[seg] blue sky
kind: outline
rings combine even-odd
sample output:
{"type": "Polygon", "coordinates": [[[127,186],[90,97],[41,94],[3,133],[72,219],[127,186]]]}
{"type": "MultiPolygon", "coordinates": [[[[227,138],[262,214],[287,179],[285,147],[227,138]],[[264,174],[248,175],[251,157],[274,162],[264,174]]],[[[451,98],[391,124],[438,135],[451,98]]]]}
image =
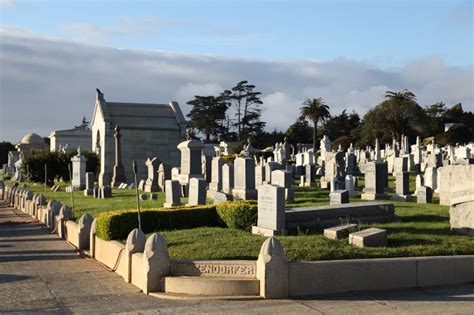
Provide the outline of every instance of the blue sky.
{"type": "Polygon", "coordinates": [[[120,48],[130,48],[277,60],[300,59],[328,60],[340,57],[371,63],[383,67],[400,66],[414,59],[435,56],[442,58],[449,65],[473,64],[473,1],[266,1],[91,1],[44,1],[0,0],[3,4],[1,9],[1,25],[34,31],[43,35],[56,36],[120,48]]]}
{"type": "Polygon", "coordinates": [[[474,1],[179,1],[142,1],[0,0],[0,138],[15,142],[28,132],[35,132],[45,137],[53,130],[68,129],[79,123],[84,115],[90,121],[95,103],[95,89],[100,87],[109,101],[163,103],[178,101],[185,115],[191,108],[186,103],[196,95],[215,95],[242,80],[249,80],[262,94],[262,120],[267,122],[266,130],[285,130],[299,117],[299,107],[306,98],[322,97],[330,107],[332,114],[339,114],[342,110],[355,111],[361,116],[382,101],[387,90],[398,91],[406,88],[416,94],[419,105],[426,106],[443,100],[448,106],[462,103],[465,110],[474,111],[473,15],[474,1]]]}

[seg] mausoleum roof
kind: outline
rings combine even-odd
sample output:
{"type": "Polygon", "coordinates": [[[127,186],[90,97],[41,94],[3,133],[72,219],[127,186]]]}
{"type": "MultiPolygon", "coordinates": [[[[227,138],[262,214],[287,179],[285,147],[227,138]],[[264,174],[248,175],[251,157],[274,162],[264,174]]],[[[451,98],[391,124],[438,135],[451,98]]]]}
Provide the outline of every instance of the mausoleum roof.
{"type": "Polygon", "coordinates": [[[39,144],[44,145],[45,143],[42,137],[35,133],[28,133],[21,139],[20,144],[39,144]]]}

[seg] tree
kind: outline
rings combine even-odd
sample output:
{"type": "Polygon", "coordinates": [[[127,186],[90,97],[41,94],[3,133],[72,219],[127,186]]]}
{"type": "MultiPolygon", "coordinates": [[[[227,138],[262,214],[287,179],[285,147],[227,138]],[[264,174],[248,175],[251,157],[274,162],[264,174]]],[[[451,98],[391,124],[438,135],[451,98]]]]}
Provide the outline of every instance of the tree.
{"type": "Polygon", "coordinates": [[[308,139],[312,138],[313,129],[309,124],[307,120],[306,121],[304,117],[299,117],[295,123],[290,126],[287,130],[285,134],[288,138],[289,143],[304,143],[308,141],[308,139]]]}
{"type": "MultiPolygon", "coordinates": [[[[325,121],[322,127],[322,134],[327,135],[330,139],[334,140],[343,137],[345,137],[344,143],[348,141],[353,141],[356,137],[355,133],[357,129],[360,125],[360,116],[355,112],[348,114],[344,109],[340,115],[333,116],[325,121]]],[[[332,145],[336,145],[334,141],[332,145]]]]}
{"type": "Polygon", "coordinates": [[[244,80],[240,82],[229,91],[229,90],[224,91],[223,95],[226,95],[232,103],[236,118],[236,122],[233,124],[237,131],[237,140],[241,141],[250,136],[254,136],[262,133],[266,123],[260,120],[261,116],[261,109],[260,107],[263,103],[260,98],[261,92],[254,91],[255,87],[244,80]]]}
{"type": "Polygon", "coordinates": [[[226,95],[222,95],[218,96],[195,96],[194,100],[187,102],[187,104],[193,106],[193,107],[189,114],[186,116],[190,118],[189,127],[193,128],[204,134],[207,142],[210,141],[211,136],[218,136],[226,133],[226,127],[224,123],[226,119],[226,112],[230,105],[226,95]]]}
{"type": "Polygon", "coordinates": [[[405,90],[398,92],[387,91],[383,102],[367,112],[362,121],[361,134],[361,140],[363,144],[372,143],[377,138],[383,141],[389,141],[393,138],[399,139],[402,134],[407,136],[413,139],[416,135],[424,135],[426,130],[427,118],[425,111],[417,104],[415,95],[411,92],[405,89],[405,90]]]}
{"type": "Polygon", "coordinates": [[[1,143],[0,141],[0,166],[8,162],[8,152],[11,151],[15,150],[15,148],[13,144],[9,142],[2,141],[1,143]]]}
{"type": "Polygon", "coordinates": [[[307,118],[313,122],[313,149],[316,153],[317,133],[317,127],[318,123],[326,121],[327,119],[331,117],[329,109],[329,106],[325,104],[322,98],[315,98],[311,99],[306,99],[303,105],[300,109],[301,116],[307,118]]]}

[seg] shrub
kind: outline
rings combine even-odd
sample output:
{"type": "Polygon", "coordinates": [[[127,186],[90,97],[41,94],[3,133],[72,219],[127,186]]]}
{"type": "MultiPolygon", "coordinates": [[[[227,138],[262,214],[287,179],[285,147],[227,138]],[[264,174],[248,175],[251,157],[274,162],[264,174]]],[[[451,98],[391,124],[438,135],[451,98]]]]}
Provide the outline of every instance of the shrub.
{"type": "MultiPolygon", "coordinates": [[[[161,230],[184,229],[207,226],[219,226],[219,222],[216,211],[215,205],[201,205],[203,206],[189,207],[165,208],[146,210],[141,211],[141,217],[142,229],[144,233],[149,233],[161,230]]],[[[104,240],[121,239],[125,239],[132,230],[138,227],[137,210],[123,210],[119,211],[104,212],[98,215],[97,219],[96,232],[97,236],[104,240]]]]}
{"type": "MultiPolygon", "coordinates": [[[[23,173],[27,174],[26,170],[28,165],[30,180],[34,182],[44,183],[44,165],[47,165],[48,171],[48,185],[54,184],[54,180],[58,180],[62,179],[66,181],[70,180],[68,165],[71,163],[71,158],[77,154],[77,150],[69,151],[65,153],[57,152],[51,152],[47,150],[32,150],[30,154],[26,156],[23,162],[23,173]]],[[[96,172],[99,164],[98,156],[92,152],[83,151],[81,154],[87,158],[86,167],[86,172],[96,172]]]]}
{"type": "Polygon", "coordinates": [[[257,225],[257,209],[258,209],[256,201],[236,200],[238,201],[229,201],[217,204],[216,207],[217,213],[219,217],[228,227],[242,229],[246,230],[250,230],[252,225],[257,225]]]}

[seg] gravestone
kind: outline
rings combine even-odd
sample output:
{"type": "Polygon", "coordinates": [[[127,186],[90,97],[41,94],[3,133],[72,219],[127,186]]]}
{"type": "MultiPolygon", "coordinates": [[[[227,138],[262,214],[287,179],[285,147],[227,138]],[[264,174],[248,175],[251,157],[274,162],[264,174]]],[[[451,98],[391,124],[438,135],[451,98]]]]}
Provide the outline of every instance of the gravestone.
{"type": "Polygon", "coordinates": [[[202,151],[204,146],[202,142],[198,140],[194,139],[188,139],[177,146],[181,153],[181,164],[179,178],[181,185],[188,185],[190,178],[203,178],[202,167],[202,151]]]}
{"type": "Polygon", "coordinates": [[[115,138],[115,164],[113,168],[113,172],[112,181],[111,183],[112,187],[116,187],[119,183],[128,181],[127,180],[122,162],[121,141],[120,127],[116,124],[114,136],[115,138]]]}
{"type": "Polygon", "coordinates": [[[281,170],[276,170],[272,172],[272,182],[271,184],[285,188],[285,199],[289,202],[294,202],[294,192],[292,188],[292,183],[293,179],[291,173],[287,171],[281,170]]]}
{"type": "Polygon", "coordinates": [[[355,177],[352,175],[346,175],[345,182],[345,188],[349,193],[349,197],[356,197],[355,186],[355,177]]]}
{"type": "Polygon", "coordinates": [[[218,156],[212,159],[211,166],[211,181],[209,187],[208,193],[208,197],[211,198],[214,196],[215,192],[220,191],[222,190],[222,186],[223,178],[222,168],[225,163],[225,161],[222,157],[218,156]]]}
{"type": "Polygon", "coordinates": [[[283,187],[265,184],[258,188],[258,205],[257,226],[252,226],[252,233],[269,237],[279,235],[286,235],[285,224],[285,191],[283,187]]]}
{"type": "Polygon", "coordinates": [[[358,225],[356,224],[347,224],[345,225],[341,225],[329,228],[324,229],[323,236],[330,239],[337,240],[342,239],[348,237],[349,234],[357,231],[358,225]]]}
{"type": "Polygon", "coordinates": [[[158,169],[160,164],[162,164],[160,159],[156,157],[152,158],[154,159],[147,159],[146,163],[148,175],[147,178],[144,188],[145,193],[146,192],[155,192],[159,191],[158,180],[158,169]]]}
{"type": "Polygon", "coordinates": [[[424,179],[424,185],[431,188],[434,192],[437,188],[437,168],[433,167],[426,167],[425,172],[423,177],[424,179]]]}
{"type": "Polygon", "coordinates": [[[145,182],[146,184],[145,180],[140,180],[138,187],[138,189],[143,191],[145,186],[145,182]]]}
{"type": "Polygon", "coordinates": [[[273,170],[278,170],[282,168],[282,165],[276,162],[268,162],[265,166],[265,183],[269,183],[269,185],[272,181],[272,178],[271,178],[273,170]]]}
{"type": "Polygon", "coordinates": [[[110,186],[106,185],[99,188],[98,195],[100,199],[112,198],[112,191],[110,186]]]}
{"type": "MultiPolygon", "coordinates": [[[[158,171],[158,185],[160,189],[160,191],[165,191],[165,181],[171,179],[172,177],[171,172],[172,172],[170,167],[166,164],[165,163],[161,163],[159,166],[158,171]]],[[[179,173],[179,169],[177,169],[178,171],[178,175],[179,173]]]]}
{"type": "Polygon", "coordinates": [[[168,208],[169,207],[179,206],[181,205],[180,196],[180,185],[179,181],[175,180],[166,180],[165,183],[165,200],[164,207],[168,208]]]}
{"type": "Polygon", "coordinates": [[[385,194],[385,177],[387,168],[387,164],[385,163],[367,162],[365,168],[365,185],[364,192],[361,196],[361,199],[366,200],[371,200],[386,199],[387,197],[385,194]]]}
{"type": "Polygon", "coordinates": [[[255,183],[256,187],[262,186],[264,184],[265,180],[265,166],[260,164],[257,164],[255,167],[255,183]]]}
{"type": "Polygon", "coordinates": [[[419,174],[416,176],[415,185],[416,189],[415,190],[415,194],[417,194],[419,187],[423,186],[424,184],[423,176],[419,174]]]}
{"type": "Polygon", "coordinates": [[[396,175],[396,194],[403,196],[409,194],[409,173],[407,172],[397,172],[396,175]]]}
{"type": "Polygon", "coordinates": [[[397,174],[395,173],[407,172],[408,170],[408,158],[405,156],[401,157],[398,157],[394,158],[394,173],[397,174]]]}
{"type": "Polygon", "coordinates": [[[216,192],[213,198],[213,204],[217,204],[219,203],[228,201],[232,201],[233,199],[232,195],[226,193],[220,192],[216,192]]]}
{"type": "Polygon", "coordinates": [[[84,195],[87,196],[92,196],[93,194],[94,183],[94,179],[95,177],[93,172],[86,172],[85,175],[85,186],[84,195]]]}
{"type": "Polygon", "coordinates": [[[433,193],[430,187],[422,186],[421,185],[418,189],[417,194],[417,203],[431,203],[432,201],[432,197],[433,193]]]}
{"type": "Polygon", "coordinates": [[[245,158],[237,157],[234,162],[234,189],[231,191],[235,199],[253,200],[257,199],[257,192],[255,188],[255,172],[254,159],[249,157],[243,157],[245,158]]]}
{"type": "Polygon", "coordinates": [[[187,206],[193,206],[206,204],[206,190],[207,182],[205,179],[199,178],[191,178],[189,184],[189,193],[187,206]]]}
{"type": "Polygon", "coordinates": [[[335,191],[330,193],[329,195],[330,199],[330,205],[337,205],[349,203],[349,192],[346,190],[335,190],[335,191]]]}
{"type": "Polygon", "coordinates": [[[231,193],[233,188],[234,188],[234,165],[232,164],[224,164],[222,167],[222,191],[227,194],[231,193]]]}
{"type": "Polygon", "coordinates": [[[72,177],[71,186],[75,188],[82,189],[84,189],[86,183],[85,182],[86,165],[87,159],[82,154],[81,156],[81,151],[79,147],[78,150],[78,154],[71,158],[72,166],[72,177]]]}
{"type": "Polygon", "coordinates": [[[375,228],[370,228],[349,234],[349,244],[353,245],[357,247],[382,247],[387,246],[387,231],[383,229],[375,228]]]}
{"type": "Polygon", "coordinates": [[[305,167],[305,177],[304,186],[305,186],[309,187],[314,185],[315,184],[315,180],[316,170],[314,165],[307,164],[305,167]]]}

